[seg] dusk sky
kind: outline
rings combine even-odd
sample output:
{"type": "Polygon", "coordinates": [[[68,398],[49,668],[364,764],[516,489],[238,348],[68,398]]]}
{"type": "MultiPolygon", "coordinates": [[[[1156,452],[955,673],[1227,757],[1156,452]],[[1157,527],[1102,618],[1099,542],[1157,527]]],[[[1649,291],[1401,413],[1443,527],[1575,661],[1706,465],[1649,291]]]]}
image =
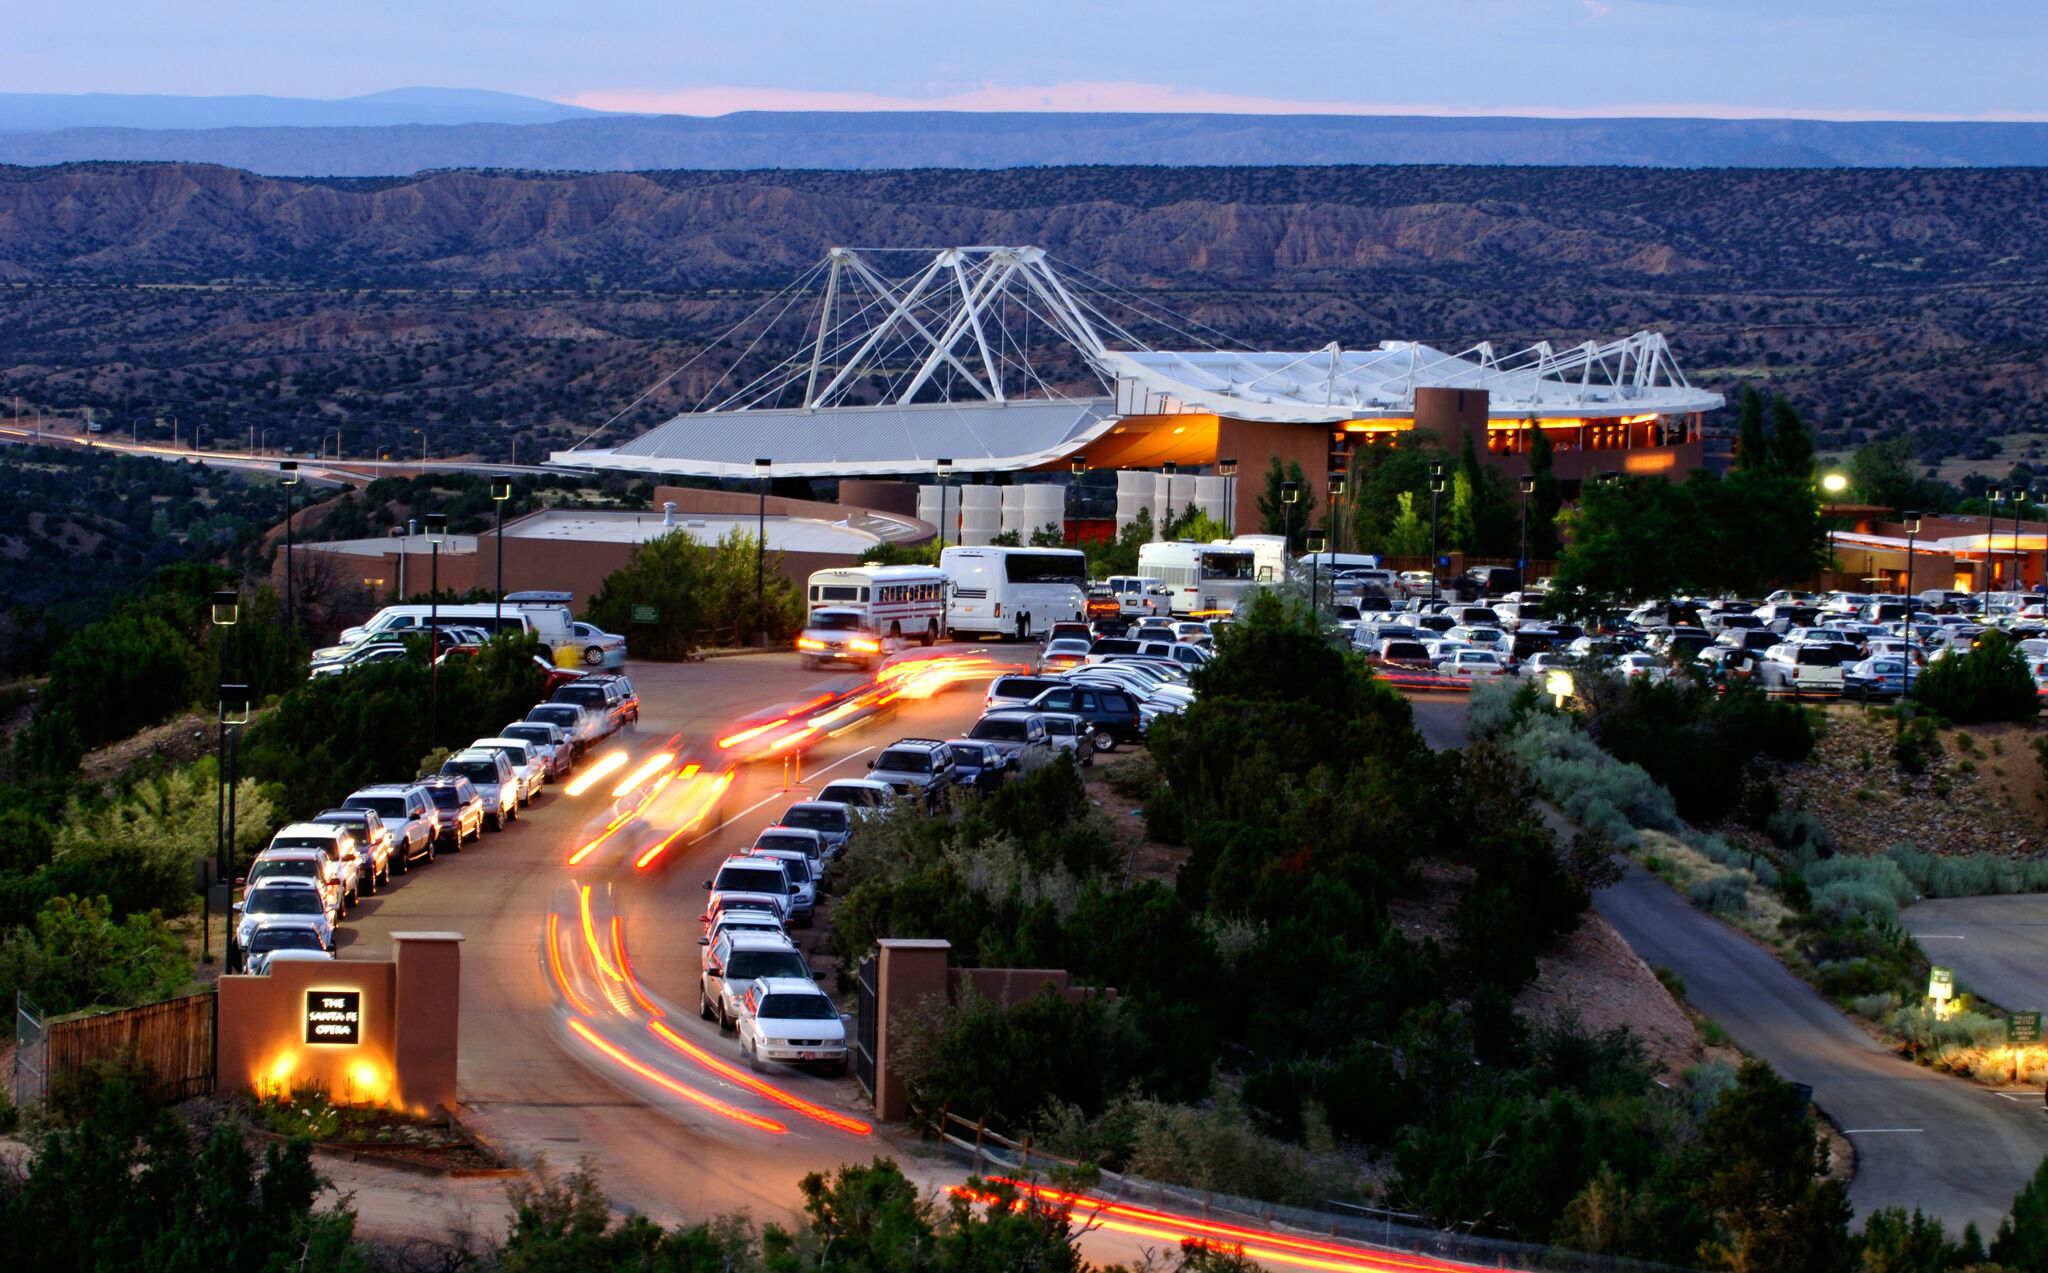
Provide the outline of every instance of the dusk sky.
{"type": "Polygon", "coordinates": [[[1664,0],[1282,0],[1038,0],[1010,6],[955,0],[765,0],[736,4],[531,0],[98,0],[95,4],[26,0],[13,7],[0,57],[0,86],[12,91],[345,96],[410,85],[493,89],[612,109],[711,114],[740,109],[943,107],[960,109],[1191,110],[2048,119],[2048,5],[2041,0],[1664,0]]]}

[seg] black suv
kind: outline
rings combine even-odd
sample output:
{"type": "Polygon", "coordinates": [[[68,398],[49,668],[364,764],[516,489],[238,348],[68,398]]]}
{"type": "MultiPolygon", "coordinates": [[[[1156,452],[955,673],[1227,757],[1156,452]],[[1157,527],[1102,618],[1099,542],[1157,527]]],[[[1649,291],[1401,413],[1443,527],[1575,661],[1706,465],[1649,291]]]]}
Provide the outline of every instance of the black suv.
{"type": "Polygon", "coordinates": [[[603,724],[602,733],[608,736],[623,727],[629,717],[626,694],[618,685],[602,678],[585,676],[561,686],[551,695],[549,701],[578,704],[590,710],[603,724]]]}
{"type": "Polygon", "coordinates": [[[1124,690],[1099,684],[1075,683],[1046,690],[1027,704],[1031,711],[1071,713],[1080,717],[1089,725],[1096,752],[1112,751],[1118,743],[1139,743],[1146,728],[1136,698],[1124,690]]]}

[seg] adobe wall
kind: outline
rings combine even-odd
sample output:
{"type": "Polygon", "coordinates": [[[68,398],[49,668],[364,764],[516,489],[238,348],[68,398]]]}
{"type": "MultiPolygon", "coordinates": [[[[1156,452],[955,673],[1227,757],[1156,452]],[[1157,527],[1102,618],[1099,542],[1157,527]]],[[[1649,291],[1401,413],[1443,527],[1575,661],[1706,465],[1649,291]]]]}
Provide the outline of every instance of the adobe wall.
{"type": "Polygon", "coordinates": [[[269,975],[229,975],[219,978],[216,1041],[216,1085],[218,1091],[268,1095],[318,1087],[337,1103],[389,1106],[424,1116],[456,1104],[457,1030],[459,1023],[460,935],[451,933],[394,933],[395,960],[279,961],[269,975]],[[342,1029],[337,996],[356,995],[353,1040],[322,1042],[316,1031],[342,1029]]]}
{"type": "Polygon", "coordinates": [[[1316,503],[1305,525],[1320,525],[1327,511],[1326,484],[1330,455],[1330,430],[1321,426],[1253,421],[1224,417],[1218,420],[1217,457],[1238,461],[1232,524],[1239,533],[1257,533],[1261,528],[1258,500],[1265,493],[1267,476],[1272,457],[1279,457],[1284,470],[1290,463],[1299,463],[1316,503]]]}

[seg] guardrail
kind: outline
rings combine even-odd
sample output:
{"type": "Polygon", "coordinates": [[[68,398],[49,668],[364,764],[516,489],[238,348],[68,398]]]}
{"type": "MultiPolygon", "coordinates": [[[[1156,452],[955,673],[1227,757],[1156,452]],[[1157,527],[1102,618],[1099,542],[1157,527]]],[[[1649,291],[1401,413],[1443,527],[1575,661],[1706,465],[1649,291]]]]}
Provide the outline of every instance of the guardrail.
{"type": "Polygon", "coordinates": [[[1081,1193],[1114,1201],[1144,1204],[1196,1217],[1285,1234],[1339,1239],[1372,1250],[1423,1256],[1482,1267],[1546,1273],[1687,1273],[1677,1266],[1574,1251],[1427,1227],[1420,1215],[1333,1201],[1307,1207],[1277,1204],[1211,1191],[1168,1185],[1101,1169],[1034,1147],[1030,1136],[1014,1140],[979,1122],[942,1110],[935,1124],[926,1124],[951,1157],[970,1164],[974,1176],[995,1174],[1024,1179],[1056,1169],[1095,1171],[1098,1183],[1081,1193]]]}

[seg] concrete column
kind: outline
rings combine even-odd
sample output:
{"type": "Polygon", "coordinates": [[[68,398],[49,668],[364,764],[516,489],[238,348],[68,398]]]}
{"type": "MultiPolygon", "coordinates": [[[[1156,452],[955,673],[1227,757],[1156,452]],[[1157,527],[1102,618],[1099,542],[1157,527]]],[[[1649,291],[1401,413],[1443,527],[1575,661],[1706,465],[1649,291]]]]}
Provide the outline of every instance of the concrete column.
{"type": "Polygon", "coordinates": [[[910,1112],[907,1093],[892,1064],[892,1034],[919,1005],[935,998],[943,1002],[947,995],[949,942],[937,939],[882,939],[878,944],[875,1100],[877,1121],[888,1122],[901,1121],[910,1112]]]}
{"type": "Polygon", "coordinates": [[[394,1054],[399,1101],[409,1109],[430,1114],[437,1109],[456,1109],[460,1002],[460,932],[399,932],[393,934],[396,968],[394,1054]]]}

